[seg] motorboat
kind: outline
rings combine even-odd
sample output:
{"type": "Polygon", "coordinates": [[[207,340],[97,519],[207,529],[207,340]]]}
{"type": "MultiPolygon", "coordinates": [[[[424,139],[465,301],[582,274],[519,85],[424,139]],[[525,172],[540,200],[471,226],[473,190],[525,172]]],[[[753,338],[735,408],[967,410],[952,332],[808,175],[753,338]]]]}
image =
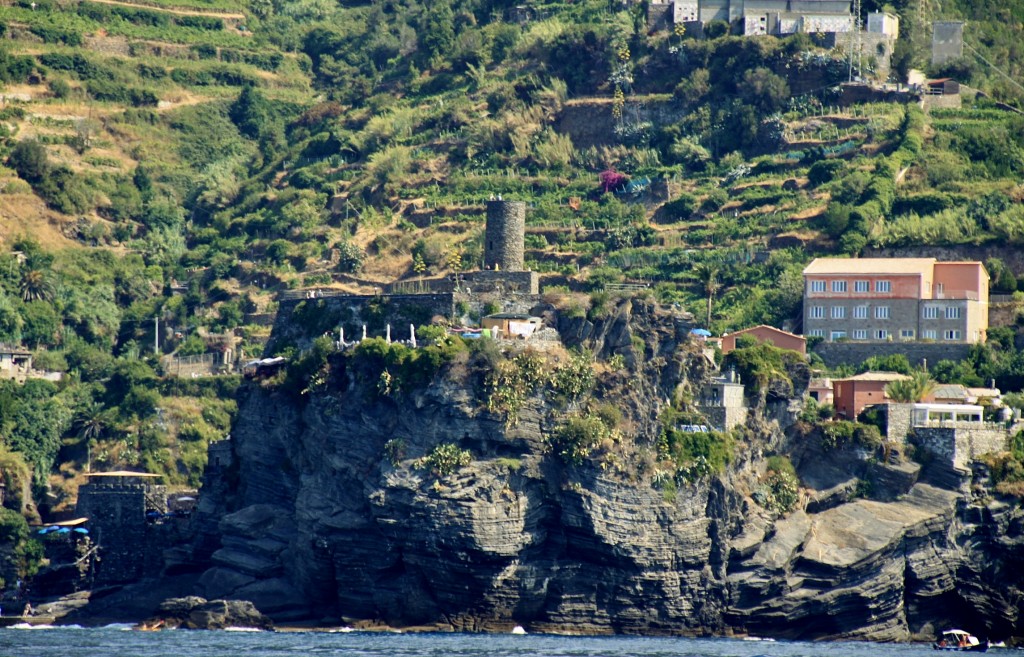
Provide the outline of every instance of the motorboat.
{"type": "Polygon", "coordinates": [[[976,637],[968,632],[958,629],[950,629],[943,632],[941,637],[933,645],[933,649],[937,650],[956,651],[968,651],[983,652],[987,651],[989,644],[987,640],[981,641],[976,637]]]}

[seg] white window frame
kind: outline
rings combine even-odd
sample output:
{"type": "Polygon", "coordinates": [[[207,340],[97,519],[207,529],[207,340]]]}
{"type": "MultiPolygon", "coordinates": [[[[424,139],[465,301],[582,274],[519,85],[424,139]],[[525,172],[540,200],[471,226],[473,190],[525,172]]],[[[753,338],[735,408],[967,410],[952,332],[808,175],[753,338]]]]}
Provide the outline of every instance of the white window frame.
{"type": "Polygon", "coordinates": [[[878,340],[888,340],[889,336],[889,333],[887,329],[879,329],[875,331],[875,338],[878,340]]]}
{"type": "Polygon", "coordinates": [[[869,306],[865,305],[860,306],[855,306],[853,310],[853,319],[868,319],[870,314],[869,311],[869,306]]]}
{"type": "Polygon", "coordinates": [[[834,330],[830,332],[830,341],[834,342],[840,339],[847,338],[847,332],[842,330],[834,330]]]}
{"type": "Polygon", "coordinates": [[[833,280],[831,285],[833,293],[846,293],[848,288],[847,281],[843,280],[833,280]]]}
{"type": "Polygon", "coordinates": [[[945,319],[961,319],[961,308],[958,306],[948,306],[945,310],[945,319]]]}
{"type": "Polygon", "coordinates": [[[854,291],[857,293],[865,293],[870,292],[870,281],[864,280],[855,280],[854,291]]]}
{"type": "Polygon", "coordinates": [[[843,306],[833,306],[831,309],[831,319],[846,319],[846,308],[843,306]]]}
{"type": "Polygon", "coordinates": [[[916,333],[914,329],[900,329],[900,340],[914,340],[916,333]]]}
{"type": "Polygon", "coordinates": [[[923,308],[922,315],[923,319],[938,319],[940,311],[941,310],[939,306],[931,305],[925,305],[923,308]]]}
{"type": "Polygon", "coordinates": [[[890,319],[889,306],[876,306],[874,315],[876,319],[890,319]]]}
{"type": "Polygon", "coordinates": [[[961,341],[961,331],[958,329],[950,329],[943,332],[943,339],[947,341],[961,341]]]}
{"type": "Polygon", "coordinates": [[[820,280],[810,280],[810,291],[813,293],[821,292],[825,292],[827,288],[826,281],[820,280]]]}
{"type": "Polygon", "coordinates": [[[822,329],[811,329],[808,335],[811,337],[824,337],[824,330],[822,329]]]}
{"type": "Polygon", "coordinates": [[[875,293],[891,293],[891,281],[885,280],[879,280],[875,282],[875,293]]]}
{"type": "Polygon", "coordinates": [[[868,331],[865,329],[856,329],[852,331],[852,336],[854,340],[864,340],[868,339],[868,331]]]}
{"type": "Polygon", "coordinates": [[[933,329],[923,330],[922,337],[924,339],[928,339],[933,340],[937,339],[937,331],[933,329]]]}
{"type": "Polygon", "coordinates": [[[812,319],[825,319],[825,306],[810,306],[808,316],[812,319]]]}

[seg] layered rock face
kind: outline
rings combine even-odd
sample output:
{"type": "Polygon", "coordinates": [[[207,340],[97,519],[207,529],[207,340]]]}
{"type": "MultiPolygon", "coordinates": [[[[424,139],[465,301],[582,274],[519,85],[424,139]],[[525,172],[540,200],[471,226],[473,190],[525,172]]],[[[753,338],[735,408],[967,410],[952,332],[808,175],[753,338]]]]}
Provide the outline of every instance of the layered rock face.
{"type": "MultiPolygon", "coordinates": [[[[471,385],[448,372],[426,387],[386,398],[337,371],[326,385],[307,395],[254,383],[243,386],[232,441],[235,462],[205,488],[201,516],[210,563],[197,591],[206,598],[248,599],[277,621],[310,618],[334,623],[363,619],[394,624],[502,631],[521,624],[532,631],[663,633],[752,633],[782,637],[898,640],[950,621],[999,636],[1021,633],[1017,606],[1021,591],[1024,514],[1018,506],[972,496],[966,481],[952,488],[913,466],[880,466],[855,453],[847,463],[785,438],[786,404],[754,416],[745,442],[727,473],[682,485],[673,497],[655,488],[643,463],[565,465],[550,452],[551,413],[539,396],[527,404],[513,428],[486,410],[471,385]],[[759,507],[750,496],[763,470],[764,453],[789,450],[807,488],[797,509],[780,518],[759,507]],[[415,462],[440,443],[455,443],[473,453],[471,464],[439,477],[415,462]],[[874,477],[881,484],[869,500],[856,483],[874,477]]],[[[686,338],[686,324],[639,303],[597,324],[564,321],[559,328],[567,342],[583,342],[605,356],[621,354],[629,367],[604,387],[624,409],[638,445],[654,444],[660,411],[677,390],[698,385],[709,364],[686,338]]]]}

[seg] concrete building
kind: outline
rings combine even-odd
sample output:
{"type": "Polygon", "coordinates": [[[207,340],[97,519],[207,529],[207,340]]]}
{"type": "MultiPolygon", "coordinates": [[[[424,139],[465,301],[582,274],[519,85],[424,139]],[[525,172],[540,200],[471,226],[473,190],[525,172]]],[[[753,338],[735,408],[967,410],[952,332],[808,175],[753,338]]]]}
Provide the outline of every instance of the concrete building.
{"type": "Polygon", "coordinates": [[[896,15],[886,12],[870,12],[867,17],[867,22],[866,31],[869,33],[883,34],[895,39],[899,33],[899,19],[896,15]]]}
{"type": "Polygon", "coordinates": [[[749,336],[755,339],[760,343],[768,342],[779,348],[792,350],[806,355],[806,338],[766,325],[760,325],[723,335],[720,340],[721,349],[723,354],[727,354],[735,349],[737,339],[741,336],[749,336]]]}
{"type": "Polygon", "coordinates": [[[804,269],[804,335],[821,337],[828,341],[847,340],[858,342],[927,341],[971,344],[985,342],[988,325],[989,278],[981,262],[939,262],[932,258],[893,258],[859,259],[818,258],[804,269]]]}
{"type": "Polygon", "coordinates": [[[960,21],[933,21],[931,64],[935,66],[941,65],[949,61],[963,57],[963,33],[964,23],[960,21]]]}
{"type": "Polygon", "coordinates": [[[853,25],[850,0],[676,0],[673,4],[672,18],[675,24],[695,23],[702,26],[712,21],[728,22],[733,31],[746,35],[783,35],[801,32],[810,33],[849,32],[853,25]]]}
{"type": "Polygon", "coordinates": [[[833,402],[837,416],[853,421],[866,407],[887,402],[889,398],[885,392],[885,388],[889,383],[910,378],[905,375],[891,372],[867,372],[851,377],[833,381],[833,402]]]}
{"type": "Polygon", "coordinates": [[[820,404],[832,404],[834,401],[834,390],[833,381],[828,378],[815,377],[810,379],[807,389],[807,395],[820,404]]]}

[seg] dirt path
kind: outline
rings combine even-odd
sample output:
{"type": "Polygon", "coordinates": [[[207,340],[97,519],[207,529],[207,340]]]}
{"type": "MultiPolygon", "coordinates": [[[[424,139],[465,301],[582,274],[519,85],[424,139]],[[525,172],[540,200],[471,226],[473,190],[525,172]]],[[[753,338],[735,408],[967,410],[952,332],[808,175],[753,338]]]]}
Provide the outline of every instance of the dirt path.
{"type": "Polygon", "coordinates": [[[97,3],[158,11],[185,16],[208,16],[231,20],[246,20],[246,15],[239,13],[221,12],[209,10],[197,9],[189,9],[173,8],[147,4],[136,3],[119,0],[89,0],[97,3]]]}

